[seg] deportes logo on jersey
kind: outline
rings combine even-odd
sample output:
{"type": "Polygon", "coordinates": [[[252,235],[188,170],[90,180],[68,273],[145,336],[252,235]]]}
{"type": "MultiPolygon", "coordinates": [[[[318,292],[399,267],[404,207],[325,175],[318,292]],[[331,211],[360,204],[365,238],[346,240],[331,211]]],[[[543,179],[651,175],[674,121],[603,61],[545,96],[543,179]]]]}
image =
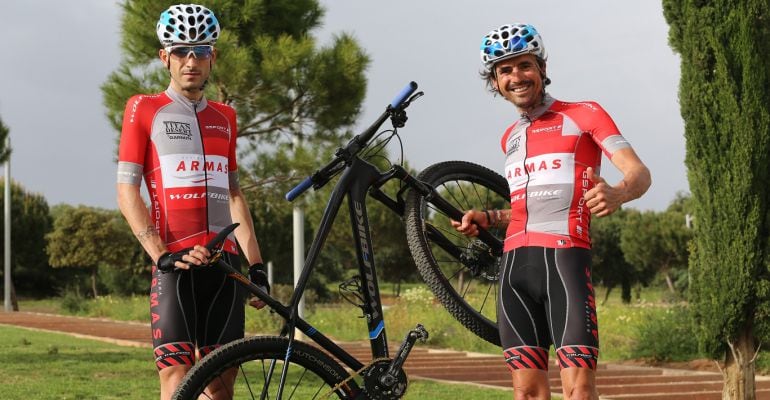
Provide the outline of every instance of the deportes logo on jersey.
{"type": "Polygon", "coordinates": [[[540,128],[534,129],[530,132],[533,134],[549,133],[554,132],[561,131],[562,127],[561,123],[558,125],[551,126],[540,128]]]}
{"type": "Polygon", "coordinates": [[[163,121],[165,128],[165,133],[169,139],[173,139],[192,140],[192,136],[191,125],[187,123],[172,121],[163,121]]]}

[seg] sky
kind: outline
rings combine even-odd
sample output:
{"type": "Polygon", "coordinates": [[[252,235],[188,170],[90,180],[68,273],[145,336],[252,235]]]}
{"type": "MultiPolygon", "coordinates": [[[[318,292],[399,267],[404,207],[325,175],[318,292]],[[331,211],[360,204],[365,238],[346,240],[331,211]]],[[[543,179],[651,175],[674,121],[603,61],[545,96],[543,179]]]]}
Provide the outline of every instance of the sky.
{"type": "MultiPolygon", "coordinates": [[[[533,24],[541,33],[548,56],[549,94],[563,101],[596,101],[608,112],[650,170],[654,182],[645,196],[627,205],[642,210],[664,210],[679,192],[689,192],[686,174],[684,128],[678,106],[679,58],[667,44],[668,29],[660,1],[585,0],[581,2],[489,0],[482,2],[452,0],[320,1],[326,11],[322,26],[313,32],[320,46],[328,45],[335,34],[350,33],[371,58],[366,97],[356,130],[366,128],[409,81],[416,81],[425,95],[410,106],[408,125],[400,130],[406,160],[418,171],[440,161],[465,160],[502,172],[504,160],[499,143],[503,130],[518,117],[516,109],[501,97],[489,94],[480,78],[479,45],[484,34],[506,23],[521,22],[533,24]]],[[[0,26],[2,64],[0,76],[0,117],[10,129],[12,145],[11,176],[30,192],[42,194],[51,206],[62,203],[115,209],[115,158],[117,133],[108,123],[100,87],[120,64],[120,4],[109,0],[3,0],[0,6],[4,21],[0,26]]],[[[601,174],[612,184],[622,177],[605,158],[601,174]]],[[[148,21],[148,29],[154,29],[155,21],[148,21]]]]}

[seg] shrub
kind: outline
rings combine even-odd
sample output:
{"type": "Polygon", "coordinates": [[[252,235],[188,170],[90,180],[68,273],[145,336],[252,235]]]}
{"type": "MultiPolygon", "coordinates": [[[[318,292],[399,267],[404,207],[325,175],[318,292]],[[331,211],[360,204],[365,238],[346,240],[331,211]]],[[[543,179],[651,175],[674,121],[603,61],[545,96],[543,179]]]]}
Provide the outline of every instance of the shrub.
{"type": "Polygon", "coordinates": [[[637,341],[632,350],[632,358],[643,358],[655,362],[682,361],[699,357],[697,340],[692,332],[692,324],[688,308],[681,306],[673,306],[660,313],[649,314],[648,318],[637,327],[637,341]]]}
{"type": "Polygon", "coordinates": [[[89,303],[85,297],[81,293],[79,286],[76,285],[75,287],[67,286],[62,290],[61,297],[61,301],[60,305],[62,309],[72,314],[86,313],[89,309],[89,303]]]}

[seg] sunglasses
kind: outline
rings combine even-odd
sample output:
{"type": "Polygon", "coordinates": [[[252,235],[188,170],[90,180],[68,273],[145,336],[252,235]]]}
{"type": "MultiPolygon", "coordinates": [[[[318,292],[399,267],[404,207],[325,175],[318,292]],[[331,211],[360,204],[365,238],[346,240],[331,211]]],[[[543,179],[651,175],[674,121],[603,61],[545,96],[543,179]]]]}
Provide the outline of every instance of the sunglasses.
{"type": "Polygon", "coordinates": [[[176,56],[180,58],[187,58],[191,53],[195,59],[208,59],[212,57],[213,51],[213,46],[209,45],[205,45],[187,46],[184,45],[180,46],[172,46],[165,49],[169,54],[176,56]]]}

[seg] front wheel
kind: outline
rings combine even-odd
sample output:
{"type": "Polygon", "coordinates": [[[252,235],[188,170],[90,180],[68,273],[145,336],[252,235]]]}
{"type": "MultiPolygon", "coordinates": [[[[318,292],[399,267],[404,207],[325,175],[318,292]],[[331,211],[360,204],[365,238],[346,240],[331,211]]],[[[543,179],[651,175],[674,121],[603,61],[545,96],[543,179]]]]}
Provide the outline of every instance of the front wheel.
{"type": "MultiPolygon", "coordinates": [[[[479,239],[462,235],[450,225],[448,215],[437,206],[436,195],[459,211],[503,209],[509,207],[509,194],[507,182],[502,176],[482,166],[467,162],[451,161],[431,165],[416,177],[434,189],[433,197],[424,197],[416,190],[411,190],[407,196],[405,208],[405,220],[409,247],[422,278],[445,308],[464,326],[478,336],[494,345],[501,345],[496,321],[497,293],[501,254],[479,239]]],[[[505,227],[490,229],[490,233],[500,241],[504,239],[505,227]]]]}
{"type": "MultiPolygon", "coordinates": [[[[174,400],[213,399],[207,388],[225,380],[222,376],[235,375],[235,386],[231,388],[227,385],[218,385],[226,388],[226,396],[216,398],[239,399],[275,399],[279,389],[279,384],[289,344],[288,338],[278,337],[250,337],[232,342],[216,350],[205,357],[189,371],[173,396],[174,400]]],[[[349,375],[340,365],[320,350],[303,342],[294,341],[292,345],[287,374],[283,389],[283,399],[325,399],[329,398],[352,399],[361,393],[353,379],[340,385],[349,375]]]]}

